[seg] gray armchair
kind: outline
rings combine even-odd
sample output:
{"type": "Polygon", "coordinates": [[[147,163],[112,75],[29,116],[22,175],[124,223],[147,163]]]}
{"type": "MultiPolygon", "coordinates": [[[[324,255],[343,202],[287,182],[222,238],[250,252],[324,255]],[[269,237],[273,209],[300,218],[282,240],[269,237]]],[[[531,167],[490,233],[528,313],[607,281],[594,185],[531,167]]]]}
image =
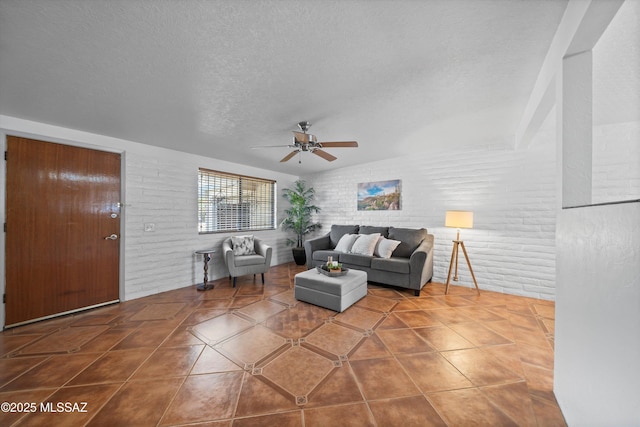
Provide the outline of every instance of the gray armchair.
{"type": "Polygon", "coordinates": [[[223,241],[222,246],[223,257],[225,264],[229,271],[229,277],[233,279],[233,287],[236,287],[236,277],[251,274],[261,273],[262,283],[264,286],[264,273],[268,271],[270,267],[272,256],[272,248],[264,243],[258,238],[254,236],[254,246],[255,254],[247,255],[234,255],[231,236],[223,241]]]}

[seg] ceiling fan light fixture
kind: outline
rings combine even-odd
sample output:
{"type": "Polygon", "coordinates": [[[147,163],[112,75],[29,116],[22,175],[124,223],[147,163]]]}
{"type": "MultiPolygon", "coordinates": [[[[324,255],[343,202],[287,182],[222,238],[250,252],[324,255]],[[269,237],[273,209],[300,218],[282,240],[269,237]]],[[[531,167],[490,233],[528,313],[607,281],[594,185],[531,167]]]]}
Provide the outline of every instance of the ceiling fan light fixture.
{"type": "Polygon", "coordinates": [[[358,143],[355,141],[350,141],[318,142],[315,135],[306,133],[311,125],[308,121],[300,121],[298,126],[302,132],[293,131],[293,144],[284,146],[295,149],[279,162],[285,162],[289,160],[297,154],[300,154],[299,163],[301,163],[301,152],[310,152],[328,161],[333,161],[337,159],[336,157],[322,149],[326,147],[334,148],[345,147],[358,147],[358,143]]]}
{"type": "Polygon", "coordinates": [[[305,133],[307,132],[311,124],[307,121],[302,121],[298,123],[299,128],[305,133]]]}

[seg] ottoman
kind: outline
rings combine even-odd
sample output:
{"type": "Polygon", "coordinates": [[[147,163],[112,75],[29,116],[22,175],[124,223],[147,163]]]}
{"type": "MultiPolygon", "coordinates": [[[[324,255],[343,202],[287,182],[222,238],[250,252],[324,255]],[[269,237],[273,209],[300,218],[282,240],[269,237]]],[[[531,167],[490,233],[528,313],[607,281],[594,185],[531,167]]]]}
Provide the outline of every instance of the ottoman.
{"type": "Polygon", "coordinates": [[[318,272],[315,268],[295,275],[294,280],[294,297],[298,300],[306,302],[339,312],[343,311],[365,296],[367,292],[367,276],[366,272],[350,269],[346,275],[337,277],[330,277],[318,272]]]}

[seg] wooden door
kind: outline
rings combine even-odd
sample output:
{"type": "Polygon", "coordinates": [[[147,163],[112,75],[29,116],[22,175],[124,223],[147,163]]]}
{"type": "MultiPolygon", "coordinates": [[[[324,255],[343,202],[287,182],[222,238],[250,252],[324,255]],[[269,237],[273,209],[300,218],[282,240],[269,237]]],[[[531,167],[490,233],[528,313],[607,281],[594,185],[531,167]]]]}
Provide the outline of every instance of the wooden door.
{"type": "Polygon", "coordinates": [[[120,154],[8,136],[7,141],[6,182],[6,326],[14,326],[28,321],[119,300],[120,177],[120,154]]]}

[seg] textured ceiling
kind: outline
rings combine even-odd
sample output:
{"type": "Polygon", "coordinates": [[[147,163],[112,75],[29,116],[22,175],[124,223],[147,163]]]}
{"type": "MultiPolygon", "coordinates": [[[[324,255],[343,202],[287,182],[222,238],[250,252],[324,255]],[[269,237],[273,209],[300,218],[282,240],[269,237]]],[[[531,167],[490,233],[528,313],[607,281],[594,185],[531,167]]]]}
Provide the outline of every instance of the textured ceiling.
{"type": "Polygon", "coordinates": [[[298,175],[418,152],[512,143],[513,134],[566,5],[566,0],[314,0],[218,1],[164,0],[90,1],[68,0],[0,0],[0,114],[48,123],[298,175]],[[291,150],[284,148],[251,150],[251,146],[289,144],[298,121],[312,121],[311,131],[322,141],[358,140],[360,148],[327,149],[339,159],[331,163],[307,153],[284,164],[278,162],[291,150]]]}

